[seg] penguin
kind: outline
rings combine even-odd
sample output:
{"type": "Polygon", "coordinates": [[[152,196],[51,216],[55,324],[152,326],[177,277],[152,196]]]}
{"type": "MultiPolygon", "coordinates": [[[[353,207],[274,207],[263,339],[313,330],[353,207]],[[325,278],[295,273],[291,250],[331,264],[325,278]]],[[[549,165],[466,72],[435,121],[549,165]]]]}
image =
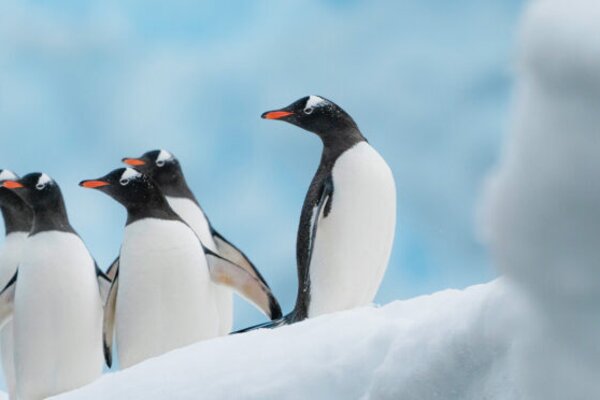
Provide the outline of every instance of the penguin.
{"type": "Polygon", "coordinates": [[[121,366],[127,368],[144,360],[193,343],[220,335],[219,309],[215,296],[215,283],[233,288],[267,314],[271,313],[276,302],[269,288],[247,271],[204,247],[195,233],[170,206],[162,192],[152,179],[133,168],[119,168],[100,178],[82,181],[79,186],[98,190],[108,195],[125,207],[127,211],[127,220],[118,262],[105,308],[104,329],[105,352],[111,354],[113,330],[116,331],[117,350],[121,366]]]}
{"type": "MultiPolygon", "coordinates": [[[[155,181],[166,198],[171,207],[194,231],[205,247],[240,266],[257,279],[269,289],[269,285],[254,265],[245,254],[225,238],[213,227],[187,183],[179,161],[173,154],[165,150],[154,150],[144,153],[140,158],[123,158],[123,162],[145,174],[155,181]]],[[[220,330],[220,334],[226,334],[231,331],[233,320],[233,302],[231,290],[219,285],[216,289],[218,298],[219,312],[222,321],[220,330]]],[[[275,299],[271,315],[271,319],[278,319],[282,317],[280,306],[275,299]]]]}
{"type": "Polygon", "coordinates": [[[21,400],[40,399],[78,388],[91,382],[101,375],[103,366],[102,328],[103,310],[98,279],[105,279],[83,242],[70,224],[60,187],[54,180],[44,173],[31,173],[19,179],[3,181],[2,186],[12,191],[33,209],[33,221],[17,271],[0,294],[0,320],[3,324],[12,313],[13,319],[17,398],[21,400]]]}
{"type": "Polygon", "coordinates": [[[297,238],[297,261],[299,285],[295,307],[293,311],[277,323],[266,324],[257,327],[271,327],[295,322],[325,314],[366,305],[372,302],[380,285],[388,263],[394,238],[396,217],[396,192],[394,178],[390,168],[380,155],[367,141],[350,115],[337,105],[324,97],[312,95],[300,99],[284,108],[263,113],[262,119],[285,121],[315,134],[322,140],[323,148],[320,163],[310,185],[302,207],[297,238]]]}
{"type": "MultiPolygon", "coordinates": [[[[33,211],[14,193],[8,189],[0,187],[0,209],[3,216],[5,228],[5,239],[0,251],[0,287],[4,287],[14,275],[19,264],[26,239],[32,225],[33,211]]],[[[12,321],[8,321],[0,333],[0,340],[1,360],[8,392],[10,399],[16,398],[16,386],[13,349],[13,334],[12,321]]],[[[7,169],[0,169],[0,183],[6,180],[15,180],[20,179],[15,173],[7,169]]]]}

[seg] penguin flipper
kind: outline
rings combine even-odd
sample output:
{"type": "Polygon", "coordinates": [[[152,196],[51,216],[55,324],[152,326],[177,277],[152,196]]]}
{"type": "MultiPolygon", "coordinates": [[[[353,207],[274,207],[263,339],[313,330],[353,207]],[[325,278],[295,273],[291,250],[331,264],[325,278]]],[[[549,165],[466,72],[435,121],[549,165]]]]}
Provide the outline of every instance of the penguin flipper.
{"type": "Polygon", "coordinates": [[[231,332],[230,335],[248,332],[260,329],[272,329],[280,327],[286,325],[288,325],[294,322],[293,312],[281,318],[267,322],[245,328],[235,331],[231,332]]]}
{"type": "Polygon", "coordinates": [[[0,328],[4,326],[9,320],[12,316],[14,308],[14,300],[15,292],[18,270],[17,270],[13,276],[6,285],[0,292],[0,328]]]}
{"type": "Polygon", "coordinates": [[[206,248],[204,248],[212,281],[218,284],[230,287],[243,297],[254,305],[271,319],[276,319],[281,318],[282,314],[280,306],[268,286],[241,267],[206,248]]]}
{"type": "Polygon", "coordinates": [[[113,262],[111,264],[106,271],[106,275],[111,281],[114,280],[115,275],[118,269],[120,258],[118,255],[113,262]]]}
{"type": "Polygon", "coordinates": [[[236,264],[261,281],[265,286],[269,287],[265,280],[260,273],[246,255],[239,249],[224,237],[211,226],[211,233],[220,255],[236,264]]]}
{"type": "Polygon", "coordinates": [[[98,283],[102,304],[106,302],[107,297],[111,287],[112,279],[107,276],[98,266],[98,265],[94,260],[95,267],[95,271],[98,283]]]}
{"type": "Polygon", "coordinates": [[[319,201],[315,206],[313,210],[312,224],[310,228],[310,242],[308,258],[310,264],[311,259],[318,228],[319,222],[329,214],[331,207],[331,201],[333,194],[333,180],[331,176],[329,176],[324,180],[321,195],[319,201]]]}
{"type": "Polygon", "coordinates": [[[104,306],[103,329],[103,350],[106,363],[109,368],[112,366],[112,349],[114,330],[115,316],[117,292],[118,292],[118,271],[119,266],[118,262],[115,266],[114,278],[104,306]]]}

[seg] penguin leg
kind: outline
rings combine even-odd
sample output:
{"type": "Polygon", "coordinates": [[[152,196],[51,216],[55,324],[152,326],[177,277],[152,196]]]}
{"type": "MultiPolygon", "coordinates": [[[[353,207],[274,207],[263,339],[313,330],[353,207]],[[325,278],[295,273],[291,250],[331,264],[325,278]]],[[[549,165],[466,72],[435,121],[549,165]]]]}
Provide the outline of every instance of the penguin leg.
{"type": "Polygon", "coordinates": [[[271,319],[276,319],[281,318],[282,314],[280,306],[267,285],[241,267],[213,252],[206,248],[204,248],[212,281],[218,284],[226,286],[231,288],[244,298],[254,305],[271,319]]]}
{"type": "Polygon", "coordinates": [[[17,270],[13,276],[2,290],[0,293],[0,329],[9,321],[12,316],[14,309],[14,300],[15,292],[18,270],[17,270]]]}

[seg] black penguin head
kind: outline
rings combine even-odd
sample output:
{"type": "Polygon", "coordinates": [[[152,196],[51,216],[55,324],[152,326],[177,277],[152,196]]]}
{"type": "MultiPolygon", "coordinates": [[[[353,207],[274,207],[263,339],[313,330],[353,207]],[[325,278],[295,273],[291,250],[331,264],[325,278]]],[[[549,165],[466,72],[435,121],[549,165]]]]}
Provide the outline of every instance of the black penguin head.
{"type": "Polygon", "coordinates": [[[285,121],[319,135],[324,141],[330,139],[330,135],[339,135],[346,131],[358,131],[358,127],[352,118],[340,107],[331,101],[319,96],[311,95],[298,100],[286,107],[278,110],[269,111],[262,114],[262,119],[272,119],[285,121]]]}
{"type": "Polygon", "coordinates": [[[148,176],[132,168],[119,168],[98,179],[84,180],[79,183],[81,187],[96,189],[108,195],[123,205],[127,208],[136,207],[150,206],[151,200],[161,193],[158,188],[148,176]]]}
{"type": "Polygon", "coordinates": [[[2,183],[2,187],[10,189],[16,194],[28,205],[34,209],[42,209],[51,210],[57,207],[63,207],[64,204],[60,188],[56,182],[45,173],[36,172],[28,174],[19,179],[6,180],[2,183]]]}
{"type": "MultiPolygon", "coordinates": [[[[0,186],[0,207],[8,206],[7,207],[16,202],[22,203],[22,200],[10,189],[0,186]]],[[[0,184],[7,180],[16,181],[19,179],[18,175],[11,171],[7,169],[0,169],[0,184]]]]}
{"type": "Polygon", "coordinates": [[[140,158],[123,158],[122,161],[127,165],[132,167],[153,179],[161,186],[167,184],[180,180],[182,176],[182,172],[180,164],[173,154],[165,150],[154,150],[144,153],[140,158]]]}
{"type": "Polygon", "coordinates": [[[8,180],[12,181],[16,181],[20,178],[13,172],[6,169],[0,169],[0,208],[3,216],[6,234],[19,231],[24,232],[28,232],[31,230],[33,218],[33,212],[29,206],[12,190],[2,186],[3,182],[8,180]]]}

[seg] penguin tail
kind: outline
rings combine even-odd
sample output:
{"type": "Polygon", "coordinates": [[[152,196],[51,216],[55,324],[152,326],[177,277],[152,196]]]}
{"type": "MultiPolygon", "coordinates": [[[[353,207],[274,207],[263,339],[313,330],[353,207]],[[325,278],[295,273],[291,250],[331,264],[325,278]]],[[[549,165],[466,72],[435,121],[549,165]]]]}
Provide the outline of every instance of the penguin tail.
{"type": "Polygon", "coordinates": [[[272,329],[280,327],[286,325],[288,325],[294,322],[294,311],[285,316],[263,323],[245,328],[235,331],[231,332],[230,335],[238,334],[256,330],[261,329],[272,329]]]}

